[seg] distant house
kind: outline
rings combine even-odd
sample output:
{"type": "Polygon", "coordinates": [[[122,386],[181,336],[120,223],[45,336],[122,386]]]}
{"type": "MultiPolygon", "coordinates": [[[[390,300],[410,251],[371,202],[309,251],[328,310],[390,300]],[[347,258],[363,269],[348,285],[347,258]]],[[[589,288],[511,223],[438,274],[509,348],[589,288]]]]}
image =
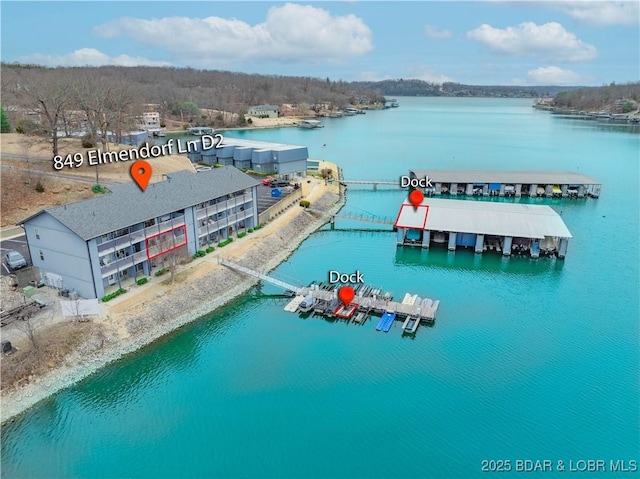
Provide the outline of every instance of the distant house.
{"type": "Polygon", "coordinates": [[[143,123],[142,125],[143,129],[156,129],[160,128],[160,114],[157,112],[143,112],[143,123]]]}
{"type": "Polygon", "coordinates": [[[257,106],[253,106],[248,109],[248,115],[259,118],[277,118],[279,114],[279,107],[276,105],[259,105],[257,106]]]}

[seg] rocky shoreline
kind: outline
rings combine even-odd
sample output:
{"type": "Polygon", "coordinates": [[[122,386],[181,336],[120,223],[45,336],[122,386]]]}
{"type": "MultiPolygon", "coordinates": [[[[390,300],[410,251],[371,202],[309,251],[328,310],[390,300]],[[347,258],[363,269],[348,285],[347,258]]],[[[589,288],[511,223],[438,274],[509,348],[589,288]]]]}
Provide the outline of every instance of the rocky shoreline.
{"type": "MultiPolygon", "coordinates": [[[[66,359],[62,367],[57,368],[19,389],[8,392],[2,397],[2,407],[0,413],[0,421],[4,423],[25,411],[40,401],[94,373],[108,364],[149,344],[176,329],[209,314],[247,291],[257,283],[257,279],[226,269],[220,269],[210,274],[185,283],[172,292],[155,300],[141,311],[131,316],[124,325],[131,336],[125,341],[119,340],[115,335],[93,336],[66,359]]],[[[302,209],[293,219],[255,245],[243,258],[234,260],[244,265],[263,271],[270,271],[286,260],[306,238],[328,221],[328,215],[336,213],[344,204],[344,195],[327,192],[314,203],[314,209],[325,212],[319,215],[302,209]]]]}

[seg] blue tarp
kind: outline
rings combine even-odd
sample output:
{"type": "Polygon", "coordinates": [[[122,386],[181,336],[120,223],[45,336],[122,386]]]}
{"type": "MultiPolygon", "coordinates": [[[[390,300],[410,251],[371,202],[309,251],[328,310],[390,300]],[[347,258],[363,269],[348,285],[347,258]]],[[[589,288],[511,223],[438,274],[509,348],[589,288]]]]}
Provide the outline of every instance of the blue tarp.
{"type": "Polygon", "coordinates": [[[457,233],[456,238],[456,245],[463,246],[475,246],[476,242],[476,234],[468,233],[457,233]]]}

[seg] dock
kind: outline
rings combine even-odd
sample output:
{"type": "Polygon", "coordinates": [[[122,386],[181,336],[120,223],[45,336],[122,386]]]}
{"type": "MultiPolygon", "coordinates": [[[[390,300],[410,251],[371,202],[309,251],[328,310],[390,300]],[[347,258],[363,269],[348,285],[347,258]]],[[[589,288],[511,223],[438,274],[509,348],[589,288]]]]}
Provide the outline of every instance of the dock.
{"type": "Polygon", "coordinates": [[[602,184],[594,179],[579,173],[563,171],[478,171],[415,169],[409,171],[410,178],[420,180],[426,178],[430,179],[430,185],[421,190],[428,196],[438,196],[443,195],[458,196],[539,197],[560,197],[565,198],[572,197],[579,198],[586,197],[599,198],[602,184]]]}
{"type": "Polygon", "coordinates": [[[395,225],[397,233],[397,246],[418,246],[426,249],[438,244],[445,245],[449,251],[454,251],[459,247],[472,248],[477,253],[481,254],[488,248],[501,252],[505,257],[514,254],[527,254],[534,258],[541,256],[556,256],[561,259],[565,257],[569,240],[572,236],[562,219],[551,207],[544,205],[514,204],[501,202],[475,201],[463,201],[448,199],[425,198],[420,205],[414,207],[406,201],[401,205],[395,225]]]}
{"type": "Polygon", "coordinates": [[[312,311],[314,315],[341,319],[363,325],[370,316],[380,316],[380,331],[389,332],[395,320],[404,321],[408,319],[413,320],[410,332],[415,332],[420,322],[433,323],[440,304],[439,300],[424,299],[415,294],[406,293],[402,302],[393,301],[392,294],[376,287],[363,284],[353,285],[355,296],[351,303],[346,307],[338,298],[338,290],[343,284],[313,283],[306,287],[297,286],[272,277],[268,275],[223,258],[218,258],[219,264],[234,270],[254,277],[290,292],[293,297],[283,309],[288,312],[306,314],[312,311]],[[307,304],[302,308],[303,304],[310,296],[313,300],[311,304],[307,304]]]}
{"type": "MultiPolygon", "coordinates": [[[[349,308],[343,308],[337,297],[337,291],[341,285],[327,285],[323,283],[311,285],[302,289],[300,294],[305,296],[312,295],[315,300],[314,314],[329,317],[334,317],[351,320],[357,323],[364,324],[370,315],[381,316],[380,330],[388,332],[395,319],[404,321],[408,317],[414,317],[417,321],[434,322],[439,305],[439,300],[424,299],[406,292],[405,297],[413,298],[411,302],[401,302],[393,301],[393,296],[389,293],[383,293],[381,289],[365,285],[356,285],[356,295],[349,308]]],[[[294,309],[297,296],[285,308],[286,312],[294,309]]]]}

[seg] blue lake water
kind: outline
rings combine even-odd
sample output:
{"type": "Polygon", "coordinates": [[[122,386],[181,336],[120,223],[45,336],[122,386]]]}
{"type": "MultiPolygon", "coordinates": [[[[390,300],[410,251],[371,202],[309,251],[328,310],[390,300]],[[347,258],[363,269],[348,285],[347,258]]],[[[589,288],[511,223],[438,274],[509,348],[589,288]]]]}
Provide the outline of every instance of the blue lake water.
{"type": "MultiPolygon", "coordinates": [[[[381,286],[401,299],[406,291],[442,300],[437,320],[432,327],[421,326],[414,337],[403,337],[398,322],[387,334],[375,331],[375,320],[359,326],[284,313],[282,300],[243,298],[135,353],[41,403],[2,430],[2,477],[403,477],[464,478],[521,475],[482,472],[482,460],[522,460],[553,460],[554,472],[525,474],[529,477],[560,477],[569,473],[556,471],[557,461],[606,460],[638,460],[640,448],[639,351],[639,169],[640,135],[631,128],[563,118],[532,109],[530,100],[495,99],[400,98],[400,108],[345,118],[324,120],[325,128],[316,130],[287,129],[226,132],[226,136],[308,145],[311,157],[339,162],[347,179],[396,179],[411,168],[530,170],[573,170],[592,176],[604,184],[598,200],[522,200],[554,206],[573,235],[565,262],[552,259],[503,258],[495,254],[397,248],[393,232],[347,230],[364,225],[337,219],[335,231],[324,229],[310,237],[274,275],[301,284],[326,279],[328,270],[362,271],[367,283],[381,286]]],[[[394,216],[406,192],[349,188],[345,211],[394,216]]],[[[268,285],[262,292],[278,293],[268,285]]]]}

